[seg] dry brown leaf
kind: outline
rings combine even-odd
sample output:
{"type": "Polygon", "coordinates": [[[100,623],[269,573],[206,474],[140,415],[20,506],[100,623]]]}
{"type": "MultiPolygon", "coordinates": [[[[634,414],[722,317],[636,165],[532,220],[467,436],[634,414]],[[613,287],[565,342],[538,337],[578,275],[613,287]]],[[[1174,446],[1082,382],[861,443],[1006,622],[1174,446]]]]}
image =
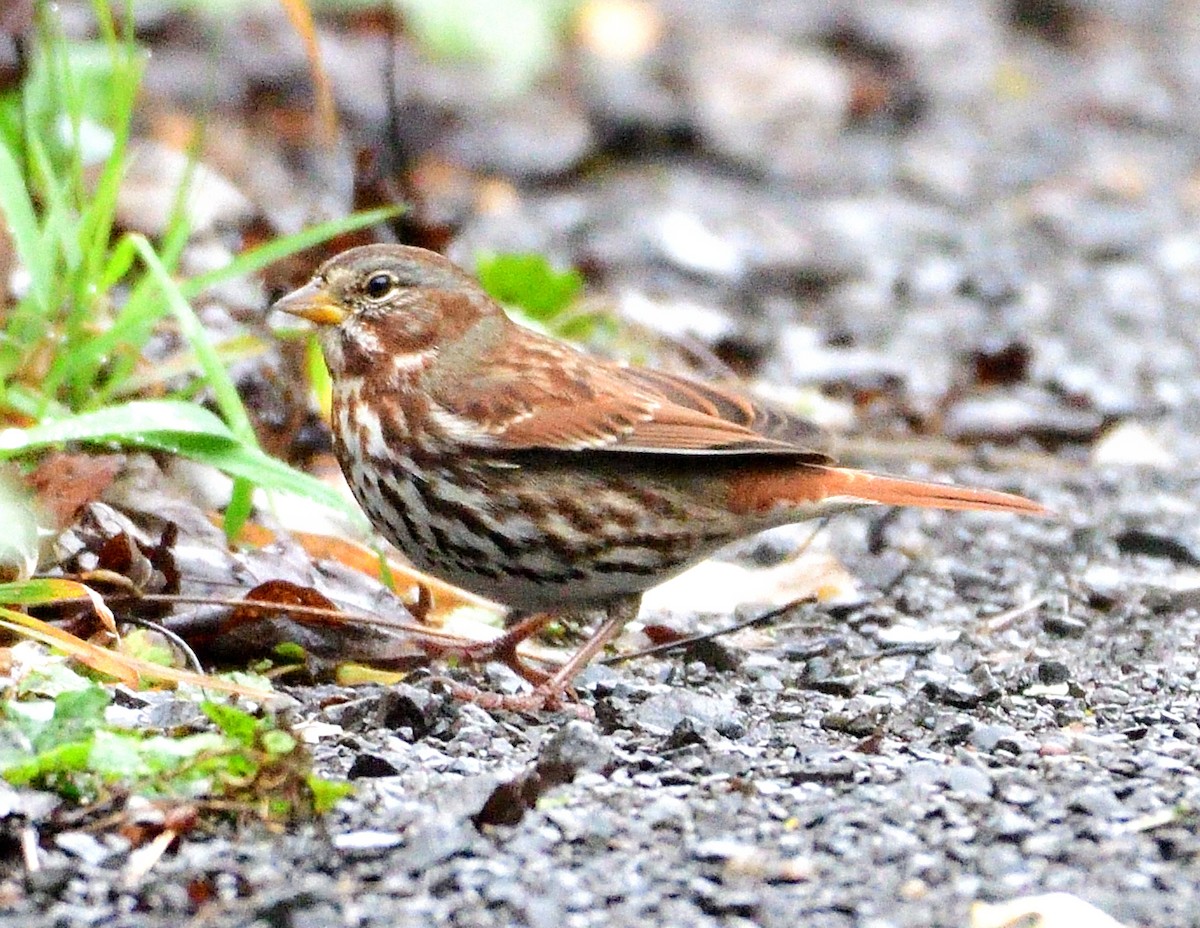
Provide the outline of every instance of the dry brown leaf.
{"type": "Polygon", "coordinates": [[[125,461],[124,455],[95,455],[72,453],[52,453],[45,456],[26,480],[34,492],[41,510],[51,517],[53,527],[61,529],[70,525],[85,505],[99,498],[112,483],[125,461]]]}

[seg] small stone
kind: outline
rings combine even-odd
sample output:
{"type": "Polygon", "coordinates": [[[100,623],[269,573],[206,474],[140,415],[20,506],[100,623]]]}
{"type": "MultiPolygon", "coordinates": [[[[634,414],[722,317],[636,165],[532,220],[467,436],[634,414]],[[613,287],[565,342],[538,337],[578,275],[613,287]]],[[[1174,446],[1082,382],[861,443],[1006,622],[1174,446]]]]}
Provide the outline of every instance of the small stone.
{"type": "Polygon", "coordinates": [[[1021,842],[1021,851],[1029,857],[1039,857],[1057,859],[1064,853],[1069,842],[1059,835],[1051,833],[1039,833],[1030,835],[1021,842]]]}
{"type": "Polygon", "coordinates": [[[879,726],[879,716],[875,713],[865,712],[861,713],[837,711],[824,714],[821,719],[821,727],[826,730],[840,732],[856,737],[865,737],[875,732],[879,726]]]}
{"type": "Polygon", "coordinates": [[[1116,686],[1102,686],[1095,689],[1091,695],[1091,703],[1095,706],[1105,705],[1116,706],[1125,706],[1130,704],[1132,696],[1126,691],[1116,686]]]}
{"type": "Polygon", "coordinates": [[[453,160],[479,171],[499,174],[511,179],[532,180],[560,176],[575,167],[593,149],[596,139],[586,116],[569,97],[552,94],[530,94],[505,104],[493,111],[480,111],[467,120],[443,142],[443,151],[453,160]]]}
{"type": "Polygon", "coordinates": [[[335,849],[350,857],[358,859],[378,856],[404,843],[404,835],[394,832],[367,830],[361,830],[334,835],[332,842],[335,849]]]}
{"type": "Polygon", "coordinates": [[[1107,820],[1128,819],[1128,812],[1110,788],[1099,786],[1086,786],[1075,791],[1068,801],[1068,808],[1107,820]]]}
{"type": "Polygon", "coordinates": [[[947,413],[943,422],[944,433],[950,439],[959,441],[1002,440],[1031,435],[1040,435],[1066,441],[1092,441],[1105,423],[1100,412],[1081,407],[1073,407],[1039,388],[1027,387],[963,400],[953,405],[947,413]]]}
{"type": "Polygon", "coordinates": [[[1018,732],[1012,725],[983,725],[974,729],[970,736],[971,744],[978,750],[989,753],[999,749],[1008,751],[1012,753],[1019,753],[1018,732]]]}
{"type": "Polygon", "coordinates": [[[945,704],[960,709],[969,709],[974,708],[984,701],[985,694],[975,687],[963,681],[956,681],[947,685],[939,685],[931,682],[926,684],[921,691],[927,696],[945,704]]]}
{"type": "Polygon", "coordinates": [[[759,902],[757,894],[748,890],[735,889],[729,890],[710,880],[698,878],[691,882],[690,887],[696,898],[696,903],[702,912],[711,916],[739,916],[752,919],[758,910],[759,902]]]}
{"type": "Polygon", "coordinates": [[[814,783],[826,784],[845,783],[853,782],[856,770],[856,764],[849,759],[827,760],[810,760],[790,772],[789,777],[793,784],[814,783]]]}
{"type": "Polygon", "coordinates": [[[953,643],[961,637],[961,632],[955,629],[930,627],[926,628],[903,625],[895,625],[876,629],[874,636],[881,647],[891,654],[924,654],[933,651],[940,645],[953,643]]]}
{"type": "Polygon", "coordinates": [[[1033,684],[1025,688],[1022,695],[1032,698],[1042,698],[1052,702],[1061,701],[1070,697],[1071,692],[1069,683],[1058,683],[1049,685],[1033,684]]]}
{"type": "Polygon", "coordinates": [[[1107,609],[1115,605],[1130,588],[1132,579],[1119,567],[1106,564],[1096,564],[1086,569],[1080,579],[1080,584],[1087,594],[1089,606],[1100,609],[1107,609]]]}
{"type": "Polygon", "coordinates": [[[717,672],[724,673],[735,671],[741,666],[742,656],[739,652],[725,643],[714,639],[709,638],[695,642],[687,647],[684,653],[684,660],[688,663],[699,662],[706,668],[717,672]]]}
{"type": "Polygon", "coordinates": [[[540,771],[550,767],[569,771],[572,778],[581,770],[596,771],[604,769],[611,759],[611,750],[606,740],[600,737],[594,725],[577,719],[568,722],[547,742],[542,747],[538,756],[538,767],[540,771]]]}
{"type": "Polygon", "coordinates": [[[640,818],[642,822],[651,828],[670,827],[685,828],[692,822],[692,812],[687,802],[680,798],[668,795],[661,795],[641,810],[640,818]]]}
{"type": "Polygon", "coordinates": [[[847,698],[853,696],[861,682],[858,676],[836,675],[833,663],[824,657],[816,657],[806,663],[804,673],[799,682],[804,688],[834,696],[847,698]]]}
{"type": "Polygon", "coordinates": [[[1000,798],[1006,803],[1019,807],[1023,807],[1031,805],[1037,801],[1041,794],[1033,788],[1020,784],[1010,784],[1000,789],[1000,798]]]}
{"type": "Polygon", "coordinates": [[[939,740],[951,746],[962,744],[972,739],[976,731],[976,726],[972,720],[960,718],[956,716],[948,715],[939,718],[935,724],[935,730],[939,735],[939,740]]]}
{"type": "Polygon", "coordinates": [[[1019,849],[1008,844],[996,844],[981,848],[980,852],[977,858],[977,865],[982,872],[991,877],[1002,877],[1009,874],[1021,871],[1026,866],[1019,849]]]}
{"type": "Polygon", "coordinates": [[[1009,840],[1018,840],[1034,832],[1036,828],[1034,821],[1027,816],[1008,809],[1001,809],[988,819],[987,828],[999,837],[1009,840]]]}
{"type": "MultiPolygon", "coordinates": [[[[26,872],[25,881],[27,892],[50,896],[58,896],[78,873],[78,867],[63,862],[50,865],[43,865],[40,869],[26,872]]],[[[59,860],[66,860],[60,856],[59,860]]]]}
{"type": "Polygon", "coordinates": [[[1057,661],[1048,660],[1039,662],[1037,669],[1037,675],[1039,682],[1045,685],[1052,685],[1066,683],[1072,678],[1070,672],[1065,664],[1057,661]]]}
{"type": "Polygon", "coordinates": [[[645,730],[654,734],[667,735],[685,718],[702,728],[716,728],[734,718],[741,718],[744,714],[736,709],[732,699],[720,698],[685,689],[672,689],[666,692],[653,695],[642,703],[637,710],[637,723],[645,730]]]}
{"type": "Polygon", "coordinates": [[[830,638],[817,638],[803,641],[787,641],[780,646],[780,653],[785,660],[797,662],[811,662],[822,658],[830,649],[830,638]]]}
{"type": "Polygon", "coordinates": [[[759,852],[752,846],[729,839],[710,839],[699,843],[692,849],[692,855],[696,860],[711,862],[722,862],[759,852]]]}
{"type": "Polygon", "coordinates": [[[347,773],[347,780],[354,780],[366,778],[388,777],[396,775],[400,772],[390,761],[378,755],[363,753],[356,757],[347,773]]]}
{"type": "Polygon", "coordinates": [[[1065,638],[1082,638],[1088,630],[1088,625],[1081,620],[1062,614],[1050,614],[1043,621],[1043,627],[1048,633],[1065,638]]]}
{"type": "Polygon", "coordinates": [[[93,866],[98,866],[112,855],[112,850],[93,836],[84,832],[73,831],[60,834],[55,837],[55,844],[69,854],[93,866]]]}
{"type": "Polygon", "coordinates": [[[1141,529],[1130,529],[1121,533],[1114,539],[1120,552],[1127,555],[1137,554],[1169,560],[1182,565],[1192,567],[1200,566],[1200,552],[1192,542],[1162,533],[1141,529]]]}
{"type": "Polygon", "coordinates": [[[959,765],[950,768],[947,775],[947,785],[952,792],[983,799],[989,798],[992,794],[993,784],[991,777],[984,771],[976,767],[964,765],[959,765]]]}
{"type": "Polygon", "coordinates": [[[403,849],[395,852],[394,859],[396,863],[414,873],[426,872],[433,866],[467,850],[478,839],[475,827],[469,822],[456,817],[442,815],[406,831],[403,849]]]}
{"type": "Polygon", "coordinates": [[[1177,462],[1160,439],[1141,423],[1125,421],[1108,430],[1094,445],[1091,453],[1093,466],[1101,468],[1115,466],[1135,466],[1165,468],[1174,467],[1177,462]]]}

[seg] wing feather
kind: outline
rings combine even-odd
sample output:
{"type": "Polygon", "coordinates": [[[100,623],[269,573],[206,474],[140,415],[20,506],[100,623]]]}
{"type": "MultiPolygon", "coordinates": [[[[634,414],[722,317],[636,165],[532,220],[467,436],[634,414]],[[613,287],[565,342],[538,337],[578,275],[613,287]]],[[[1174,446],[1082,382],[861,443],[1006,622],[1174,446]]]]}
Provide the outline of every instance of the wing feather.
{"type": "Polygon", "coordinates": [[[470,358],[443,358],[428,386],[431,401],[444,413],[477,424],[478,446],[502,451],[579,450],[663,453],[766,453],[796,455],[815,464],[830,460],[812,446],[819,443],[819,430],[798,417],[759,404],[738,391],[659,371],[628,367],[583,354],[571,347],[523,329],[511,331],[470,358]]]}

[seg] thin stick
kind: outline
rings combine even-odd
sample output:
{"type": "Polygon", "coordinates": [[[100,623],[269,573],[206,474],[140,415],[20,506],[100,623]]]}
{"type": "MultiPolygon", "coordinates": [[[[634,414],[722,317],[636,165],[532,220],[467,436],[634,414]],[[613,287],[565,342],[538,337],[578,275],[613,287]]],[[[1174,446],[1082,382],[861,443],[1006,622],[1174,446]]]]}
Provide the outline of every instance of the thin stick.
{"type": "Polygon", "coordinates": [[[753,617],[713,631],[699,634],[643,649],[603,659],[600,663],[610,666],[637,658],[656,655],[688,647],[696,643],[713,639],[751,627],[768,624],[799,605],[816,601],[815,596],[807,595],[753,617]]]}

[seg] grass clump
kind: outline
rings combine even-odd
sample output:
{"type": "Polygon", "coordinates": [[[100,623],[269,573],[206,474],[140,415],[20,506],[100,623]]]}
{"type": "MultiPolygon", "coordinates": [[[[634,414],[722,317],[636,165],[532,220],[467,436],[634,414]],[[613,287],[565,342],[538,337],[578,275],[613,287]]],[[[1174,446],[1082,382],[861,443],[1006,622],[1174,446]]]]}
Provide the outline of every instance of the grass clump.
{"type": "Polygon", "coordinates": [[[387,209],[364,212],[275,240],[241,254],[222,269],[179,280],[176,267],[189,238],[184,188],[176,192],[173,217],[160,241],[153,243],[138,233],[117,234],[116,207],[124,173],[146,54],[120,24],[132,20],[128,2],[120,22],[104,0],[93,0],[100,39],[81,43],[63,36],[52,4],[39,5],[24,81],[0,99],[0,219],[20,268],[18,291],[0,311],[0,421],[13,426],[0,432],[0,458],[19,458],[67,440],[151,448],[184,455],[223,469],[235,478],[235,490],[226,514],[226,529],[234,534],[248,513],[252,485],[302,494],[361,519],[356,510],[319,482],[272,459],[259,449],[250,420],[224,365],[227,346],[215,343],[194,315],[189,301],[213,285],[241,276],[342,233],[381,221],[396,211],[387,209]],[[144,348],[163,324],[173,324],[185,342],[200,385],[207,390],[217,414],[195,405],[196,384],[147,399],[130,398],[131,385],[145,386],[144,348]]]}

